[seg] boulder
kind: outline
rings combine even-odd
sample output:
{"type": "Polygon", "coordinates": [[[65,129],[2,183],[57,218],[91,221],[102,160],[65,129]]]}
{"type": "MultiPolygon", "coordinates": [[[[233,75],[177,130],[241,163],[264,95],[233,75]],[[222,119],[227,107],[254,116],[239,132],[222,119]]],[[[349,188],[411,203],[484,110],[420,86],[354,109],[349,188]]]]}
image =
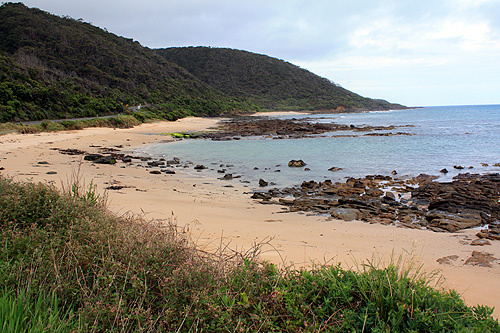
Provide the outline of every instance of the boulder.
{"type": "Polygon", "coordinates": [[[334,167],[336,166],[330,168],[327,170],[334,172],[338,171],[343,170],[343,168],[337,167],[334,167]]]}
{"type": "Polygon", "coordinates": [[[263,192],[256,192],[250,197],[253,199],[259,199],[266,200],[270,200],[272,197],[269,193],[263,192]]]}
{"type": "Polygon", "coordinates": [[[174,158],[171,160],[166,161],[166,164],[169,165],[175,165],[180,164],[180,159],[178,158],[174,158]]]}
{"type": "Polygon", "coordinates": [[[450,232],[455,232],[459,230],[481,226],[482,224],[482,219],[480,213],[464,213],[460,215],[441,211],[430,210],[426,215],[426,220],[429,221],[429,226],[438,228],[446,230],[450,232]]]}
{"type": "Polygon", "coordinates": [[[264,187],[268,186],[268,182],[262,179],[259,179],[259,185],[260,187],[264,187]]]}
{"type": "Polygon", "coordinates": [[[105,156],[101,155],[102,154],[86,154],[88,155],[84,156],[84,160],[91,161],[95,161],[105,156]]]}
{"type": "Polygon", "coordinates": [[[358,209],[348,208],[334,208],[330,209],[330,214],[333,218],[340,219],[346,221],[350,221],[358,219],[361,214],[361,213],[358,209]]]}
{"type": "Polygon", "coordinates": [[[197,165],[193,168],[196,170],[202,170],[208,168],[205,166],[200,164],[198,165],[197,165]]]}
{"type": "Polygon", "coordinates": [[[291,160],[288,162],[288,166],[291,167],[305,167],[303,166],[308,165],[302,160],[291,160]]]}
{"type": "Polygon", "coordinates": [[[161,166],[165,165],[165,162],[161,161],[151,161],[147,162],[148,166],[155,167],[161,166]]]}
{"type": "Polygon", "coordinates": [[[112,155],[107,155],[109,156],[103,156],[93,161],[94,163],[103,164],[116,164],[116,160],[115,159],[112,155]]]}

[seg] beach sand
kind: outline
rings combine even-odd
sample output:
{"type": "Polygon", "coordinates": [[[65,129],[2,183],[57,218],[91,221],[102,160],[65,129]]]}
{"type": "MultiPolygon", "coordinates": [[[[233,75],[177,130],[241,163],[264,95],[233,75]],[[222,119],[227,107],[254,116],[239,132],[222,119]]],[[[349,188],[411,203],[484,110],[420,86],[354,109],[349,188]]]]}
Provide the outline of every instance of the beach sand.
{"type": "Polygon", "coordinates": [[[0,136],[0,173],[21,181],[30,180],[53,184],[58,187],[67,187],[77,174],[85,184],[95,184],[99,193],[105,193],[104,188],[113,185],[126,186],[122,189],[106,191],[109,209],[118,214],[141,214],[148,218],[173,219],[185,232],[190,233],[200,248],[213,252],[222,245],[237,251],[246,252],[255,244],[264,243],[261,258],[284,266],[292,263],[297,267],[309,267],[314,264],[332,264],[341,263],[343,267],[354,267],[368,260],[387,262],[392,257],[414,258],[423,265],[425,271],[430,272],[438,269],[444,278],[444,286],[459,291],[469,305],[483,304],[496,308],[494,314],[498,319],[500,311],[500,261],[493,262],[491,267],[464,265],[474,250],[490,253],[496,258],[500,258],[500,242],[491,241],[491,246],[470,246],[478,230],[470,230],[457,233],[439,233],[357,222],[346,222],[297,213],[281,213],[281,206],[260,204],[251,199],[248,193],[251,189],[237,179],[226,181],[200,177],[190,175],[177,169],[174,175],[151,175],[145,167],[120,162],[115,165],[101,165],[83,161],[83,155],[65,155],[54,149],[80,149],[94,154],[99,148],[92,146],[113,147],[122,145],[121,153],[131,153],[144,145],[173,140],[162,133],[192,130],[199,131],[214,127],[218,119],[186,118],[177,121],[146,124],[130,129],[92,128],[79,131],[22,135],[12,134],[0,136]],[[437,259],[455,255],[459,257],[448,264],[438,264],[437,259]],[[49,164],[37,164],[42,161],[49,164]]]}

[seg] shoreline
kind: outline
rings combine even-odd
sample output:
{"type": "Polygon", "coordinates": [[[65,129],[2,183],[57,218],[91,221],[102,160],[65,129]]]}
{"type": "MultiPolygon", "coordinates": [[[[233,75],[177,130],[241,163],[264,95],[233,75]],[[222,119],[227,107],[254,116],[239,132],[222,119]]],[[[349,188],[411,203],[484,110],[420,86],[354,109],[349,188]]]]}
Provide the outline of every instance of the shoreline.
{"type": "Polygon", "coordinates": [[[250,198],[249,188],[236,182],[224,183],[216,179],[193,177],[180,171],[173,175],[151,175],[146,168],[119,162],[115,165],[99,165],[84,161],[81,155],[65,155],[51,148],[84,150],[93,154],[103,147],[115,148],[121,145],[122,152],[131,153],[137,149],[156,142],[174,141],[169,137],[160,134],[170,132],[199,131],[214,127],[220,119],[212,118],[185,118],[178,121],[146,124],[130,129],[92,128],[77,131],[33,134],[10,134],[0,137],[0,160],[1,174],[23,181],[29,180],[45,182],[60,188],[68,185],[79,169],[82,182],[96,184],[98,193],[104,193],[105,187],[115,184],[126,186],[119,190],[108,190],[109,209],[118,214],[144,214],[146,218],[173,218],[185,232],[189,232],[200,247],[208,251],[214,251],[223,243],[236,250],[243,251],[256,243],[266,242],[272,237],[271,246],[265,246],[261,258],[283,266],[293,263],[298,267],[324,263],[335,264],[339,262],[345,267],[352,267],[368,260],[380,258],[387,262],[391,256],[415,256],[427,272],[439,269],[446,279],[445,286],[461,292],[469,305],[483,304],[496,308],[494,314],[498,318],[500,314],[500,287],[497,282],[500,275],[500,266],[497,260],[491,268],[463,265],[473,251],[484,251],[490,253],[496,258],[500,258],[500,241],[493,241],[487,246],[472,246],[468,244],[478,230],[466,230],[454,233],[435,233],[430,231],[405,229],[377,224],[369,224],[357,221],[347,222],[298,213],[283,213],[279,206],[261,204],[250,198]],[[439,264],[436,260],[455,255],[459,256],[447,265],[439,264]],[[223,187],[229,184],[234,187],[223,187]]]}

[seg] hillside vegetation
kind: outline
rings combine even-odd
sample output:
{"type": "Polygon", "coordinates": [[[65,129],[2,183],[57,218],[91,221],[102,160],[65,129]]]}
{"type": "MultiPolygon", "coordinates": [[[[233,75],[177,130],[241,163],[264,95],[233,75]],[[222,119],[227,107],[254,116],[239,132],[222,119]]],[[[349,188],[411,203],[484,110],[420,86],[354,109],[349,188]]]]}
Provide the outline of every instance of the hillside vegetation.
{"type": "Polygon", "coordinates": [[[87,117],[125,113],[131,113],[141,122],[151,118],[174,120],[188,115],[211,116],[250,112],[262,109],[295,110],[344,110],[397,108],[402,107],[384,101],[365,98],[340,87],[325,79],[289,63],[266,56],[243,51],[197,47],[152,50],[133,40],[117,36],[82,20],[56,16],[36,8],[29,8],[21,3],[5,3],[0,8],[0,122],[87,117]],[[148,105],[148,111],[131,112],[127,105],[148,105]]]}
{"type": "Polygon", "coordinates": [[[328,80],[290,63],[264,55],[244,51],[225,48],[195,47],[185,47],[183,48],[174,48],[158,49],[157,52],[167,60],[175,63],[185,68],[202,81],[214,88],[221,91],[234,98],[245,98],[265,109],[284,110],[351,110],[362,109],[381,110],[402,108],[401,105],[388,103],[387,101],[366,98],[347,90],[328,80]]]}
{"type": "Polygon", "coordinates": [[[499,322],[491,317],[492,310],[486,306],[468,307],[456,292],[432,288],[432,280],[416,266],[406,265],[396,259],[386,267],[369,264],[360,268],[359,272],[346,270],[339,266],[319,266],[311,270],[277,269],[274,265],[257,260],[258,248],[245,253],[225,252],[210,254],[196,248],[183,233],[178,233],[175,225],[166,221],[148,222],[137,218],[117,217],[106,210],[104,198],[95,192],[95,187],[72,183],[63,194],[50,185],[19,182],[0,176],[0,286],[0,329],[4,332],[115,332],[413,332],[500,332],[499,322]]]}
{"type": "Polygon", "coordinates": [[[205,84],[177,65],[165,60],[153,51],[140,45],[137,41],[120,37],[84,22],[67,17],[59,17],[35,8],[29,8],[20,3],[7,3],[0,7],[0,121],[53,119],[57,118],[95,116],[120,113],[126,111],[125,105],[154,104],[166,116],[171,113],[177,114],[175,118],[187,115],[214,115],[237,110],[249,110],[250,106],[230,100],[214,89],[205,84]]]}

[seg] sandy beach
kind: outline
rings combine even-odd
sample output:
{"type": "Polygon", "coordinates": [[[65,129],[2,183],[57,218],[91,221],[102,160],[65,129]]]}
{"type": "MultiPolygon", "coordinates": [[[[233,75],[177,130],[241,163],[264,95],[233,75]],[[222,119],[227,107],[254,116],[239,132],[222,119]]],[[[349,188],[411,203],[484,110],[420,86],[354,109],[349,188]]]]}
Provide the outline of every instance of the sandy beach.
{"type": "Polygon", "coordinates": [[[274,205],[262,205],[249,198],[249,188],[237,179],[226,181],[201,177],[196,177],[177,169],[175,175],[159,174],[150,174],[147,169],[136,164],[130,165],[120,162],[115,165],[94,164],[83,160],[83,155],[66,155],[53,148],[83,150],[89,153],[97,153],[99,147],[119,148],[121,153],[131,153],[145,145],[173,140],[161,133],[187,131],[201,131],[215,126],[219,119],[186,118],[177,121],[146,124],[130,129],[92,128],[78,131],[22,135],[12,134],[0,136],[0,160],[1,174],[19,180],[30,180],[53,184],[58,187],[68,186],[77,173],[85,184],[96,183],[99,194],[106,192],[110,209],[118,214],[143,214],[147,218],[172,218],[186,232],[190,233],[199,246],[209,251],[219,248],[221,244],[237,251],[246,251],[254,244],[271,241],[263,248],[262,259],[282,265],[294,264],[298,267],[327,263],[331,264],[340,263],[345,267],[351,267],[371,259],[388,261],[391,256],[417,259],[428,272],[438,269],[444,278],[444,286],[459,291],[469,305],[483,304],[495,308],[495,316],[500,318],[500,265],[498,260],[493,262],[491,267],[465,265],[465,261],[471,257],[473,251],[487,252],[500,259],[500,241],[490,241],[492,245],[472,246],[477,230],[469,230],[456,233],[440,233],[357,222],[346,222],[298,213],[281,213],[281,207],[274,205]],[[450,256],[458,256],[448,264],[440,264],[436,260],[450,256]],[[111,185],[120,185],[125,187],[119,190],[104,190],[111,185]]]}

